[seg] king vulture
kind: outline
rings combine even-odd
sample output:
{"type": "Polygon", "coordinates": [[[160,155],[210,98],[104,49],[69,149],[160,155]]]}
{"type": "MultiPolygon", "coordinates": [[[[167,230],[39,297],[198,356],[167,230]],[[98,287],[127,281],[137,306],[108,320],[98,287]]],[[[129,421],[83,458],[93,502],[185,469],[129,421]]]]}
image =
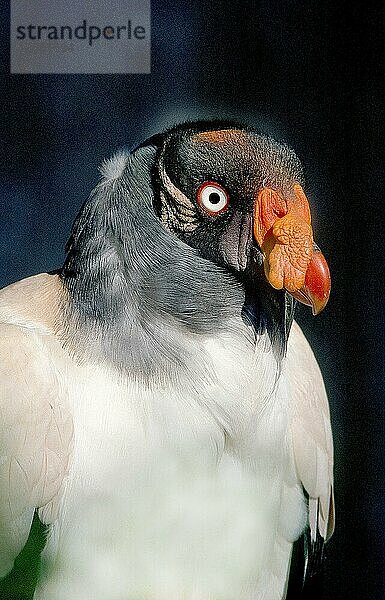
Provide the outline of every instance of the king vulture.
{"type": "Polygon", "coordinates": [[[333,531],[333,453],[328,403],[320,371],[309,344],[293,318],[297,301],[310,305],[315,315],[324,308],[330,292],[328,264],[313,239],[310,210],[299,160],[290,147],[249,128],[230,123],[200,122],[183,124],[154,136],[130,152],[124,150],[102,164],[100,181],[80,210],[68,241],[64,266],[56,272],[35,275],[0,291],[0,577],[6,582],[33,528],[39,527],[46,537],[35,600],[276,600],[284,598],[313,598],[321,569],[323,545],[333,531]]]}

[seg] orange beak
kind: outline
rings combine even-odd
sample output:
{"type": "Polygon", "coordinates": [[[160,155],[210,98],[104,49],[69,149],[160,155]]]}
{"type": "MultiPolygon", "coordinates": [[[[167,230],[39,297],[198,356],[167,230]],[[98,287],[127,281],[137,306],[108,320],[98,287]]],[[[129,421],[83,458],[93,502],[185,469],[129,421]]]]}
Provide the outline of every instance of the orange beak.
{"type": "Polygon", "coordinates": [[[327,263],[319,248],[314,244],[309,204],[305,194],[299,184],[295,184],[292,195],[284,198],[278,191],[271,188],[264,188],[259,191],[254,207],[254,238],[264,254],[264,268],[266,277],[274,289],[285,289],[294,297],[301,302],[312,306],[313,314],[317,314],[325,307],[330,295],[330,275],[327,263]]]}

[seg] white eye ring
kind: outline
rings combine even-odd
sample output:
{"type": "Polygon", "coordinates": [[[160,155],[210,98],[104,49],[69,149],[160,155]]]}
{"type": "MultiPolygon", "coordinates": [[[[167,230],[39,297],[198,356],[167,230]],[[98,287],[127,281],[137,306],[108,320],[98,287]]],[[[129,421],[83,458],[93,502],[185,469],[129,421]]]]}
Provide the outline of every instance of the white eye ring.
{"type": "Polygon", "coordinates": [[[205,182],[198,190],[197,197],[198,203],[205,211],[207,213],[211,215],[216,215],[224,212],[228,209],[229,201],[229,197],[227,191],[217,183],[213,182],[205,182]]]}

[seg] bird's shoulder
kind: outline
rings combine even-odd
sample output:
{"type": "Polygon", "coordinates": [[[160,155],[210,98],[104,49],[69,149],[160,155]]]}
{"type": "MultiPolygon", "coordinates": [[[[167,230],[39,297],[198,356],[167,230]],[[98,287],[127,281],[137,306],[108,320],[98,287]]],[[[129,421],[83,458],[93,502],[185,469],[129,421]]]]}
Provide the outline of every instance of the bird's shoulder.
{"type": "Polygon", "coordinates": [[[333,444],[328,400],[321,372],[310,345],[298,324],[294,322],[288,343],[287,360],[287,373],[290,385],[292,399],[290,409],[290,434],[296,469],[303,486],[309,497],[309,523],[313,540],[319,533],[323,539],[328,539],[332,533],[334,525],[333,483],[333,444]]]}
{"type": "Polygon", "coordinates": [[[0,290],[0,323],[5,323],[17,325],[42,332],[53,332],[60,312],[61,301],[65,298],[65,293],[58,274],[41,273],[21,280],[11,284],[0,290]]]}
{"type": "Polygon", "coordinates": [[[0,544],[0,560],[5,566],[6,572],[12,565],[14,559],[26,542],[35,509],[39,510],[41,521],[48,523],[55,519],[63,483],[67,474],[73,440],[73,426],[60,380],[59,363],[55,358],[56,340],[49,330],[49,321],[42,316],[42,298],[47,298],[52,290],[46,289],[51,285],[47,278],[40,276],[14,284],[2,291],[0,297],[0,544]]]}

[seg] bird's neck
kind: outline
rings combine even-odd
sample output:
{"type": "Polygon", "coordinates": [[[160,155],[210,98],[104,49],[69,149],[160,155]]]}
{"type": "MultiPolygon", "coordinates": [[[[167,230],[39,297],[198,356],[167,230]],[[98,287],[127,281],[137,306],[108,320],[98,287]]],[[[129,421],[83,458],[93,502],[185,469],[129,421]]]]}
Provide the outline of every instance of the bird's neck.
{"type": "Polygon", "coordinates": [[[129,251],[120,244],[120,237],[108,230],[97,240],[90,239],[84,257],[80,257],[72,266],[74,270],[70,277],[64,275],[64,283],[70,296],[68,323],[73,324],[67,331],[77,330],[80,353],[101,362],[111,363],[123,370],[128,369],[138,373],[158,370],[162,372],[170,371],[170,366],[177,366],[185,355],[184,344],[187,337],[211,337],[224,330],[236,314],[240,315],[244,299],[242,287],[219,268],[215,268],[192,253],[184,251],[177,247],[171,247],[163,254],[151,251],[152,242],[144,235],[138,237],[136,246],[129,251]],[[91,261],[87,258],[97,252],[100,260],[91,261]]]}
{"type": "Polygon", "coordinates": [[[153,210],[149,168],[145,168],[148,157],[143,150],[141,161],[136,156],[134,166],[129,158],[121,176],[111,181],[102,181],[82,208],[76,220],[68,246],[68,254],[61,275],[68,297],[67,332],[76,331],[77,338],[74,343],[83,354],[93,354],[100,360],[111,362],[124,369],[130,364],[133,370],[154,369],[158,364],[166,369],[170,362],[177,363],[183,355],[183,335],[214,335],[219,330],[226,328],[228,322],[241,312],[244,301],[244,288],[222,268],[202,258],[191,248],[163,228],[153,210]]]}

